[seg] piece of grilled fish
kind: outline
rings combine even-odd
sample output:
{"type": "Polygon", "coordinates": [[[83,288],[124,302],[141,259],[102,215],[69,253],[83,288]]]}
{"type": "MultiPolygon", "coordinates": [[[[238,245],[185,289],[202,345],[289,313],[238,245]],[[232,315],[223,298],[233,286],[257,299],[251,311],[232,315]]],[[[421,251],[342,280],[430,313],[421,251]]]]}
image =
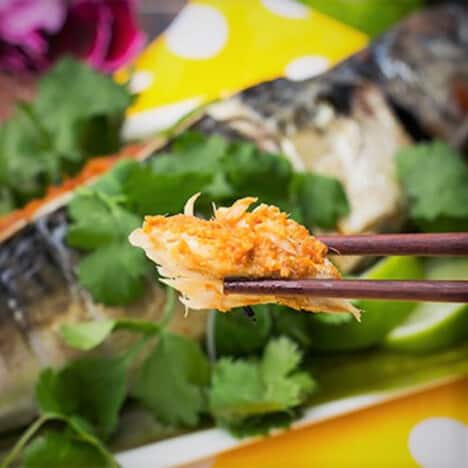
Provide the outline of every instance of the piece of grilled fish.
{"type": "MultiPolygon", "coordinates": [[[[281,151],[289,157],[297,170],[310,170],[339,178],[343,183],[351,204],[351,213],[339,223],[339,230],[344,233],[395,230],[401,221],[403,199],[394,175],[393,158],[396,151],[421,135],[451,137],[466,119],[466,92],[468,58],[468,11],[462,7],[449,6],[417,14],[383,37],[368,49],[317,79],[300,82],[277,80],[254,87],[209,108],[196,124],[196,128],[208,134],[219,133],[230,138],[244,137],[253,140],[262,148],[281,151]],[[397,115],[386,98],[397,105],[397,115]],[[430,107],[435,98],[438,106],[430,107]]],[[[158,319],[165,300],[164,291],[155,284],[149,284],[145,298],[127,308],[110,307],[94,304],[88,294],[77,286],[74,270],[79,254],[64,242],[67,229],[66,208],[59,205],[68,197],[61,198],[41,207],[27,224],[20,222],[0,236],[0,341],[0,430],[18,426],[34,416],[33,390],[38,374],[43,367],[60,365],[75,356],[76,352],[66,347],[57,334],[60,324],[107,317],[130,316],[134,318],[158,319]]],[[[174,331],[197,337],[204,333],[205,316],[197,312],[184,319],[182,306],[171,324],[174,331]]],[[[104,353],[113,353],[126,346],[131,338],[122,331],[98,350],[104,353]]]]}

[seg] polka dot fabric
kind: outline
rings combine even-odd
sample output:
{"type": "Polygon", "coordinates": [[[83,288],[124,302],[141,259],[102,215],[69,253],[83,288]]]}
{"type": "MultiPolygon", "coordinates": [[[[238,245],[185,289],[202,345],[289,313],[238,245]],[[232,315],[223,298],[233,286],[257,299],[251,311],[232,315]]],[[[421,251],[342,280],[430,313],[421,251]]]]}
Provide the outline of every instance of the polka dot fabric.
{"type": "Polygon", "coordinates": [[[136,138],[168,127],[197,105],[228,96],[240,90],[263,81],[285,76],[293,80],[302,80],[318,74],[366,46],[368,40],[367,36],[293,0],[194,0],[187,4],[163,35],[156,39],[139,57],[132,68],[118,72],[116,76],[119,81],[129,81],[133,91],[141,93],[129,111],[124,133],[127,138],[136,138]]]}
{"type": "Polygon", "coordinates": [[[365,468],[369,467],[396,468],[468,468],[468,406],[467,401],[468,379],[460,380],[396,399],[392,401],[291,432],[220,455],[207,466],[214,468],[258,467],[331,468],[365,468]]]}

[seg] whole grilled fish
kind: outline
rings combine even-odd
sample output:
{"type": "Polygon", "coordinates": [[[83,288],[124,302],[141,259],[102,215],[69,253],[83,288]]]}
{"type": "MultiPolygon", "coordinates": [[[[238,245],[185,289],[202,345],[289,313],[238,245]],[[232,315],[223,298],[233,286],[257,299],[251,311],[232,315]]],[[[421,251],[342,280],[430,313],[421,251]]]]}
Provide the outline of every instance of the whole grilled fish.
{"type": "MultiPolygon", "coordinates": [[[[351,213],[339,223],[338,230],[344,233],[397,230],[401,222],[404,200],[394,174],[393,159],[396,151],[416,138],[438,136],[450,140],[463,126],[468,114],[468,10],[460,6],[445,6],[414,15],[377,41],[369,48],[316,79],[298,82],[281,79],[262,84],[209,107],[193,126],[206,134],[218,133],[229,138],[248,138],[267,150],[280,151],[288,157],[297,170],[307,170],[336,177],[342,181],[351,204],[351,213]]],[[[62,324],[102,318],[128,316],[135,318],[158,320],[165,300],[164,289],[149,283],[145,298],[127,308],[107,307],[93,303],[88,293],[78,286],[74,272],[79,253],[66,246],[67,219],[64,205],[70,194],[62,194],[38,208],[31,220],[18,219],[0,234],[0,431],[26,423],[34,414],[33,388],[42,367],[60,365],[77,355],[60,338],[57,331],[62,324]]],[[[204,334],[205,315],[197,312],[184,319],[182,305],[174,316],[171,326],[174,331],[197,337],[204,334]]],[[[131,337],[120,331],[99,350],[103,353],[112,353],[127,346],[131,337]]],[[[157,157],[157,149],[165,145],[164,139],[159,139],[152,147],[152,157],[157,157]]],[[[348,261],[340,266],[348,269],[353,265],[348,261]]]]}

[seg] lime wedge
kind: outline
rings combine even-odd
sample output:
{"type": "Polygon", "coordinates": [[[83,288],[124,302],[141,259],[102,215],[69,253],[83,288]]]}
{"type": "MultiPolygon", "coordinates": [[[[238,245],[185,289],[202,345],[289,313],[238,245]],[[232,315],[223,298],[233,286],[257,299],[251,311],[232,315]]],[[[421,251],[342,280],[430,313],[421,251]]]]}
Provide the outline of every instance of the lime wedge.
{"type": "MultiPolygon", "coordinates": [[[[417,304],[409,302],[381,301],[359,301],[355,303],[362,311],[361,323],[354,320],[334,323],[316,316],[312,315],[310,319],[309,332],[313,349],[324,351],[339,351],[363,349],[382,342],[387,334],[400,323],[407,318],[417,304]]],[[[364,274],[362,278],[373,279],[421,279],[424,273],[421,263],[415,257],[390,257],[382,260],[364,274]]]]}
{"type": "MultiPolygon", "coordinates": [[[[401,324],[390,332],[385,341],[386,347],[397,350],[420,352],[432,351],[448,347],[458,343],[468,338],[468,304],[436,303],[421,303],[401,324]]],[[[427,275],[428,279],[468,279],[468,259],[447,259],[429,262],[427,275]]]]}

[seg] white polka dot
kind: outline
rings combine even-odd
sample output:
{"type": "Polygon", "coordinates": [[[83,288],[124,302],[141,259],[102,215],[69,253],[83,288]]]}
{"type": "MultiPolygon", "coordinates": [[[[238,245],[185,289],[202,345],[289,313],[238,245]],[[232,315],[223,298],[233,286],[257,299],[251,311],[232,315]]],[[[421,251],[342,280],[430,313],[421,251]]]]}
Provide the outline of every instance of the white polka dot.
{"type": "Polygon", "coordinates": [[[134,73],[131,78],[129,82],[129,88],[131,92],[137,94],[142,92],[149,88],[152,85],[154,78],[153,72],[141,70],[134,73]]]}
{"type": "Polygon", "coordinates": [[[167,129],[174,125],[182,118],[200,106],[203,101],[199,98],[193,98],[166,105],[153,109],[133,114],[126,118],[122,130],[122,138],[127,141],[146,137],[150,135],[167,129]]]}
{"type": "Polygon", "coordinates": [[[286,66],[284,74],[289,79],[295,81],[301,81],[316,76],[329,68],[329,61],[325,57],[317,56],[303,56],[293,60],[286,66]]]}
{"type": "Polygon", "coordinates": [[[171,52],[181,57],[189,59],[207,59],[213,57],[223,49],[228,37],[228,26],[225,18],[221,12],[211,6],[196,4],[192,4],[185,7],[179,14],[165,33],[166,43],[171,52]]]}
{"type": "Polygon", "coordinates": [[[262,0],[262,4],[271,12],[277,15],[288,18],[297,19],[301,19],[306,18],[309,14],[311,10],[306,6],[301,4],[297,1],[293,0],[262,0]]]}
{"type": "Polygon", "coordinates": [[[468,465],[468,428],[460,422],[450,418],[437,417],[425,419],[414,427],[410,433],[408,443],[411,454],[415,461],[424,468],[466,468],[468,465]]]}

